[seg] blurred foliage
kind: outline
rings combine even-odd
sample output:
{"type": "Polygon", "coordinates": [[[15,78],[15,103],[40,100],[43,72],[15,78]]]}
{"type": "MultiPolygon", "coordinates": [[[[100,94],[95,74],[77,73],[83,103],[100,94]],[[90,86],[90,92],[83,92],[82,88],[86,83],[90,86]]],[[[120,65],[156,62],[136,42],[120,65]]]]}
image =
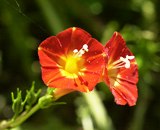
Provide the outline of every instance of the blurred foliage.
{"type": "MultiPolygon", "coordinates": [[[[138,82],[139,96],[138,102],[135,107],[121,106],[116,105],[113,101],[114,100],[111,94],[105,85],[101,83],[97,85],[99,98],[102,100],[101,105],[105,110],[106,118],[110,120],[112,128],[116,130],[151,130],[160,129],[160,58],[160,16],[159,0],[123,0],[119,1],[115,0],[48,0],[23,1],[25,0],[1,0],[0,7],[0,119],[12,117],[13,113],[11,109],[11,102],[10,93],[17,90],[17,87],[26,90],[26,89],[34,79],[39,88],[45,88],[41,79],[40,69],[38,61],[37,51],[37,47],[42,40],[51,35],[53,35],[69,27],[74,26],[80,27],[91,33],[92,35],[104,44],[106,43],[115,31],[121,32],[129,47],[135,55],[139,66],[139,84],[138,82]]],[[[44,130],[56,129],[63,130],[93,130],[106,130],[98,125],[93,113],[93,111],[89,105],[86,98],[78,93],[74,93],[64,97],[60,100],[66,101],[68,105],[57,106],[38,112],[24,124],[14,130],[31,130],[35,129],[44,130]]],[[[96,109],[99,109],[97,104],[96,109]]],[[[92,101],[96,104],[95,100],[92,101]]]]}

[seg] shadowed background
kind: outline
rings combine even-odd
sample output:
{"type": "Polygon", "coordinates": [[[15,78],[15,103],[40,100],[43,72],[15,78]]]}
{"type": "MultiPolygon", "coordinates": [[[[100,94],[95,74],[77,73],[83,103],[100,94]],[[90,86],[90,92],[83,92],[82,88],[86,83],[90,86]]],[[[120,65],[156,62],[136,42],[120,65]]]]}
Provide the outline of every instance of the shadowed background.
{"type": "Polygon", "coordinates": [[[16,130],[31,130],[35,129],[44,130],[98,130],[151,130],[160,129],[160,47],[160,7],[159,9],[160,1],[158,0],[120,0],[122,1],[111,0],[41,0],[27,1],[21,0],[1,0],[0,7],[0,120],[12,117],[13,113],[11,109],[11,101],[10,92],[16,92],[17,86],[22,90],[24,95],[26,90],[31,86],[32,81],[35,81],[37,89],[41,88],[46,89],[41,79],[41,76],[37,53],[37,48],[41,41],[42,41],[49,36],[54,35],[67,28],[73,26],[82,28],[104,44],[110,39],[114,31],[119,31],[123,36],[127,43],[127,45],[135,55],[139,66],[139,84],[138,82],[139,96],[136,107],[120,106],[116,105],[112,95],[107,87],[102,82],[96,86],[97,90],[93,97],[87,97],[77,92],[68,95],[59,100],[66,101],[67,105],[54,106],[44,110],[39,111],[35,114],[16,130]],[[99,115],[95,114],[99,111],[99,115]]]}

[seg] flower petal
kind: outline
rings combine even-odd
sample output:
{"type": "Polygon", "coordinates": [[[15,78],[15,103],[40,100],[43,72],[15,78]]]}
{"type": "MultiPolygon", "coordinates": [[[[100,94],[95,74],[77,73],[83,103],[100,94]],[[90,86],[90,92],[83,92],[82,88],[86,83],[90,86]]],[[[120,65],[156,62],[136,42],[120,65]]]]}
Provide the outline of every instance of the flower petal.
{"type": "Polygon", "coordinates": [[[99,81],[102,76],[102,72],[105,64],[104,52],[104,48],[101,43],[100,43],[95,39],[93,38],[87,43],[88,47],[89,52],[88,50],[88,52],[84,54],[85,63],[84,66],[85,66],[84,71],[82,68],[81,72],[85,74],[81,76],[85,82],[86,80],[88,84],[88,86],[87,84],[89,91],[93,90],[93,89],[99,81]]]}
{"type": "Polygon", "coordinates": [[[79,28],[73,27],[71,28],[69,28],[61,32],[57,35],[57,37],[62,45],[62,47],[64,51],[65,55],[66,54],[71,50],[78,49],[78,50],[82,48],[82,46],[88,42],[91,38],[91,35],[85,31],[79,28]]]}
{"type": "Polygon", "coordinates": [[[122,105],[129,104],[129,106],[131,106],[135,105],[138,97],[137,87],[136,85],[138,81],[138,68],[135,59],[132,59],[128,62],[130,62],[130,66],[129,68],[121,67],[116,67],[116,60],[117,62],[120,58],[121,57],[126,57],[126,55],[131,56],[133,56],[132,52],[127,48],[126,44],[121,35],[117,32],[115,32],[112,37],[107,43],[105,47],[108,57],[108,63],[106,66],[105,72],[104,75],[104,79],[106,83],[109,87],[111,91],[115,98],[116,103],[122,105]]]}
{"type": "Polygon", "coordinates": [[[108,62],[108,64],[110,64],[117,60],[121,57],[125,57],[127,55],[133,55],[129,49],[127,47],[125,42],[120,33],[116,32],[115,31],[111,39],[106,43],[105,47],[109,57],[108,62]]]}
{"type": "Polygon", "coordinates": [[[90,34],[83,30],[82,29],[73,27],[65,30],[61,32],[56,36],[49,37],[40,44],[38,51],[42,72],[42,78],[45,84],[50,87],[57,88],[76,90],[83,92],[91,91],[95,87],[99,80],[101,76],[105,61],[103,54],[104,52],[104,47],[96,40],[92,38],[90,34]],[[66,72],[65,67],[64,67],[66,63],[65,63],[68,57],[72,57],[71,56],[72,53],[74,56],[73,50],[77,49],[78,51],[82,48],[85,43],[88,47],[88,51],[81,57],[84,65],[85,66],[80,68],[78,74],[66,72]],[[68,75],[70,76],[65,76],[68,75]]]}
{"type": "Polygon", "coordinates": [[[116,103],[118,104],[125,105],[127,103],[128,103],[130,107],[131,106],[135,105],[138,97],[137,89],[136,85],[138,78],[138,73],[137,68],[132,66],[131,68],[123,70],[124,71],[119,71],[116,76],[116,73],[114,78],[113,74],[112,77],[109,78],[109,86],[111,91],[115,98],[116,103]]]}

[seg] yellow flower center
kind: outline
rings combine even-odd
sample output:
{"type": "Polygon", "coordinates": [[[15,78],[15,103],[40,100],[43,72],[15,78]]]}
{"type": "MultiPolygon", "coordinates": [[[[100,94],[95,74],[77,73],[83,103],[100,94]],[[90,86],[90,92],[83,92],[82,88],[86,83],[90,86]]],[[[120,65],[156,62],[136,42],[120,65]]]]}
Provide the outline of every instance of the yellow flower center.
{"type": "Polygon", "coordinates": [[[68,55],[67,57],[63,56],[62,56],[60,61],[59,62],[59,63],[61,67],[61,74],[66,77],[71,78],[77,78],[79,73],[81,75],[82,75],[84,74],[80,71],[84,68],[84,59],[82,57],[78,57],[73,54],[74,55],[68,55]]]}
{"type": "Polygon", "coordinates": [[[68,73],[73,73],[77,74],[79,70],[79,68],[80,68],[82,67],[78,65],[78,62],[81,61],[81,58],[72,56],[70,56],[66,59],[66,63],[64,67],[65,71],[70,72],[68,73]]]}
{"type": "Polygon", "coordinates": [[[84,44],[80,50],[74,49],[73,52],[68,53],[68,55],[66,56],[62,56],[60,61],[59,62],[60,66],[62,67],[61,71],[62,75],[67,77],[70,78],[77,78],[79,74],[80,75],[83,75],[82,69],[85,69],[84,64],[84,58],[82,57],[85,52],[88,52],[88,45],[84,44]]]}

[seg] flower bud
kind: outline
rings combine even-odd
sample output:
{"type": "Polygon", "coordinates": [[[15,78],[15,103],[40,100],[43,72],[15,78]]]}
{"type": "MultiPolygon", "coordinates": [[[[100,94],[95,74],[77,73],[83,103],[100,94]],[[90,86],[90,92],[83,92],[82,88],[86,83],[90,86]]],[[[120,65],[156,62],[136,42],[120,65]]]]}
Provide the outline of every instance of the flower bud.
{"type": "Polygon", "coordinates": [[[44,109],[42,108],[47,108],[47,107],[51,106],[54,100],[53,101],[53,96],[51,95],[44,95],[46,96],[41,97],[38,102],[38,103],[40,107],[40,108],[44,109]]]}
{"type": "Polygon", "coordinates": [[[17,91],[17,96],[15,99],[13,91],[11,94],[13,104],[12,102],[12,108],[13,112],[17,115],[23,111],[23,107],[24,105],[22,99],[21,92],[18,88],[17,91]]]}

